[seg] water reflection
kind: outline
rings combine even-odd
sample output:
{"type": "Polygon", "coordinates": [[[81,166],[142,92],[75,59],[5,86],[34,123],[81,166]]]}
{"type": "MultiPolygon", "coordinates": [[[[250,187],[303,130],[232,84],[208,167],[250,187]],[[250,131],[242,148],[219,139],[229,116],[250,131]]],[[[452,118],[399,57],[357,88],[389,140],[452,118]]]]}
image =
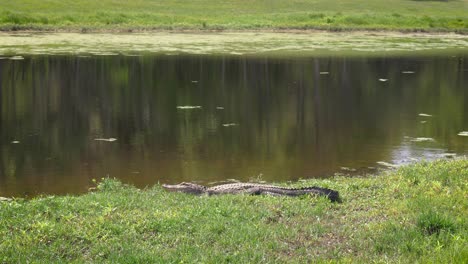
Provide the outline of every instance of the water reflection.
{"type": "Polygon", "coordinates": [[[298,58],[292,59],[192,56],[144,56],[140,57],[106,56],[95,57],[25,56],[24,60],[0,60],[0,195],[33,195],[39,193],[73,193],[85,191],[93,178],[116,177],[141,187],[159,182],[199,181],[205,183],[232,178],[243,180],[258,178],[269,181],[279,181],[328,176],[344,167],[356,169],[380,166],[375,162],[382,161],[395,164],[421,158],[439,157],[448,152],[461,154],[468,153],[468,138],[456,135],[468,129],[468,57],[368,58],[298,58]],[[434,141],[414,142],[414,138],[430,138],[434,141]]]}

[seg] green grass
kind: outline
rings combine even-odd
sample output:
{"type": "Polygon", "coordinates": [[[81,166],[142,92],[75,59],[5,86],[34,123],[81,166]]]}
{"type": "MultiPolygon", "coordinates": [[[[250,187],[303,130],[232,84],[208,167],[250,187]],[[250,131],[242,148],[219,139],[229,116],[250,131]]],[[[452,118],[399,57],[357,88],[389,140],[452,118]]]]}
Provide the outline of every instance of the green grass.
{"type": "Polygon", "coordinates": [[[314,0],[297,0],[293,1],[273,0],[234,0],[230,1],[208,0],[181,1],[175,0],[160,1],[150,0],[121,1],[117,0],[38,0],[0,0],[0,30],[64,30],[68,31],[107,30],[125,31],[130,30],[159,30],[163,29],[178,30],[186,29],[195,30],[203,30],[226,29],[230,30],[273,29],[311,29],[344,30],[358,29],[369,30],[398,30],[451,31],[466,32],[468,28],[468,0],[428,1],[396,0],[314,0]]]}
{"type": "Polygon", "coordinates": [[[289,262],[298,263],[335,261],[359,263],[377,262],[428,263],[462,263],[468,259],[468,205],[466,201],[468,193],[468,159],[418,164],[380,175],[357,178],[339,177],[327,180],[312,180],[295,184],[300,185],[314,184],[339,190],[343,199],[343,203],[330,203],[327,199],[307,196],[297,198],[233,195],[207,197],[165,192],[159,185],[143,190],[124,185],[118,181],[106,179],[99,183],[96,191],[79,196],[46,196],[28,200],[19,199],[7,202],[0,202],[0,263],[102,262],[115,263],[187,263],[266,263],[289,262]]]}

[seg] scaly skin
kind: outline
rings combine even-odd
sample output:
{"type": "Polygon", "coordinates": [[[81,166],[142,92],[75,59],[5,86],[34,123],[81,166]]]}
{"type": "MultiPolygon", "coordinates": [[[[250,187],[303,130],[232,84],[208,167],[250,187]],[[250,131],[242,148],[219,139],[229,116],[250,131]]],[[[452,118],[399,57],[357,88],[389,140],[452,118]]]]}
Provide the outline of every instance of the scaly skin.
{"type": "Polygon", "coordinates": [[[183,182],[179,184],[173,185],[162,184],[166,190],[202,195],[203,194],[211,195],[224,194],[242,194],[240,193],[255,195],[265,194],[270,195],[279,196],[283,195],[288,196],[298,196],[308,194],[323,196],[325,196],[333,202],[340,201],[339,192],[326,188],[316,187],[290,188],[271,185],[251,183],[240,183],[224,184],[211,187],[207,187],[191,183],[183,182]]]}

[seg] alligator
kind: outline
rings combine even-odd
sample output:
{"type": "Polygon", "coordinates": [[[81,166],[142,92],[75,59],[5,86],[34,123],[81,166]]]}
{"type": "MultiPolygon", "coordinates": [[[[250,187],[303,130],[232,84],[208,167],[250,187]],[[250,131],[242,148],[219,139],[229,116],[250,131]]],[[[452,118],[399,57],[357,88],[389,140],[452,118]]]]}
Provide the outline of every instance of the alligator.
{"type": "Polygon", "coordinates": [[[223,184],[211,187],[208,187],[192,183],[183,182],[175,185],[162,184],[163,188],[169,191],[181,192],[198,195],[206,194],[207,195],[230,194],[243,194],[258,195],[263,194],[277,196],[297,196],[309,194],[324,196],[334,202],[340,202],[339,192],[330,189],[312,186],[314,187],[290,188],[264,184],[250,183],[239,183],[223,184]]]}

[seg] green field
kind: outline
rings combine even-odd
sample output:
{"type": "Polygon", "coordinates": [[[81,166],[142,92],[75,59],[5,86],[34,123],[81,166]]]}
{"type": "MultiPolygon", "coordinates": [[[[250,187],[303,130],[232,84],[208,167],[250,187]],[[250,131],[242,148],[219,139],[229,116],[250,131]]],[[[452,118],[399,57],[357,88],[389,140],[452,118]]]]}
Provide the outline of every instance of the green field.
{"type": "Polygon", "coordinates": [[[87,31],[92,30],[107,31],[158,30],[259,30],[282,29],[368,30],[433,31],[447,31],[468,32],[468,0],[427,1],[423,0],[302,0],[289,1],[279,0],[234,0],[230,1],[204,0],[183,1],[175,0],[160,1],[152,0],[136,0],[132,1],[112,0],[14,0],[0,0],[0,30],[46,30],[87,31]]]}
{"type": "Polygon", "coordinates": [[[207,197],[165,192],[159,185],[143,191],[110,179],[101,181],[94,192],[79,196],[45,196],[30,200],[18,199],[10,201],[0,201],[0,263],[7,263],[203,263],[295,263],[326,262],[330,261],[356,263],[384,262],[397,263],[464,263],[468,258],[468,181],[468,159],[416,164],[379,175],[354,178],[337,177],[327,180],[312,180],[296,183],[295,186],[316,185],[339,190],[343,203],[332,203],[325,199],[307,196],[293,198],[285,197],[231,195],[207,197]]]}

